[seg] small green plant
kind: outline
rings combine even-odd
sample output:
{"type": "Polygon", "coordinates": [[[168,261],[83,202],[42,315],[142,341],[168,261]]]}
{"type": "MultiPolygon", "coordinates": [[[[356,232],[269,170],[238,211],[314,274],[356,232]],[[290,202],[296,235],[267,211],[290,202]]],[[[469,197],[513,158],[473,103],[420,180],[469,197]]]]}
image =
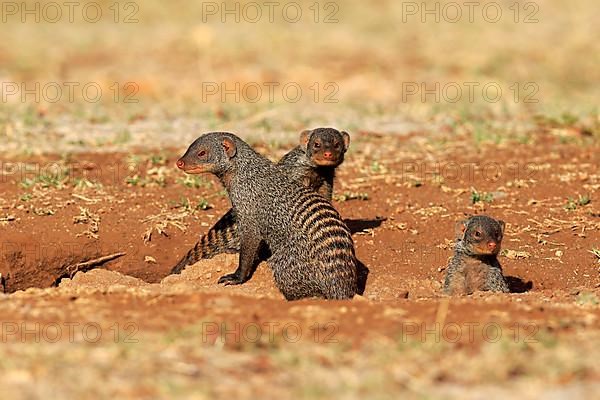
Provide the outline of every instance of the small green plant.
{"type": "Polygon", "coordinates": [[[127,158],[125,161],[128,166],[128,167],[130,170],[134,169],[140,164],[141,160],[140,156],[135,154],[127,157],[127,158]]]}
{"type": "Polygon", "coordinates": [[[125,144],[131,141],[132,137],[131,133],[126,129],[124,129],[117,134],[113,140],[113,144],[125,144]]]}
{"type": "Polygon", "coordinates": [[[161,166],[166,165],[167,160],[166,156],[162,155],[151,155],[149,159],[150,163],[154,166],[161,166]]]}
{"type": "Polygon", "coordinates": [[[598,298],[594,293],[590,292],[582,292],[577,296],[576,303],[583,306],[586,305],[592,305],[594,306],[600,304],[598,298]]]}
{"type": "Polygon", "coordinates": [[[369,197],[368,193],[346,192],[342,194],[334,195],[334,199],[337,201],[342,202],[353,200],[365,201],[369,199],[369,197]]]}
{"type": "Polygon", "coordinates": [[[37,185],[44,189],[48,188],[52,188],[61,189],[65,187],[66,182],[68,178],[68,173],[61,171],[57,171],[59,172],[38,175],[33,178],[25,178],[21,183],[21,187],[27,189],[37,185]]]}
{"type": "Polygon", "coordinates": [[[370,167],[371,172],[376,173],[385,173],[386,169],[385,168],[382,164],[377,161],[373,161],[370,167]]]}
{"type": "Polygon", "coordinates": [[[579,121],[579,117],[569,112],[565,112],[560,115],[536,115],[534,118],[539,125],[543,125],[553,127],[567,127],[575,125],[579,121]]]}
{"type": "Polygon", "coordinates": [[[430,180],[431,180],[431,182],[434,186],[441,187],[445,182],[445,180],[443,176],[439,174],[435,173],[437,174],[434,174],[430,180]]]}
{"type": "Polygon", "coordinates": [[[147,178],[143,181],[143,186],[155,186],[157,185],[161,187],[165,187],[167,182],[166,178],[169,171],[166,167],[162,166],[150,168],[147,172],[147,178]]]}
{"type": "Polygon", "coordinates": [[[22,188],[28,189],[29,188],[35,185],[35,179],[25,178],[20,184],[22,188]]]}
{"type": "Polygon", "coordinates": [[[493,194],[491,193],[483,192],[479,192],[473,189],[471,194],[471,198],[472,204],[475,204],[479,202],[484,202],[489,203],[493,201],[493,194]]]}
{"type": "Polygon", "coordinates": [[[579,117],[569,112],[565,112],[561,115],[559,123],[563,126],[570,126],[574,125],[579,121],[579,117]]]}
{"type": "Polygon", "coordinates": [[[196,210],[207,210],[211,208],[212,208],[206,199],[201,199],[196,206],[196,210]]]}
{"type": "Polygon", "coordinates": [[[179,178],[177,182],[181,184],[186,187],[196,189],[209,185],[209,182],[205,180],[202,176],[194,175],[185,175],[185,177],[181,178],[179,178]]]}
{"type": "Polygon", "coordinates": [[[24,110],[23,117],[22,119],[24,124],[29,127],[33,127],[38,125],[42,123],[43,121],[43,117],[38,111],[36,108],[37,107],[29,106],[24,110]]]}
{"type": "Polygon", "coordinates": [[[191,201],[187,198],[181,197],[179,201],[172,203],[173,208],[181,208],[188,212],[192,213],[197,210],[207,210],[213,208],[207,200],[203,198],[194,206],[191,201]]]}
{"type": "Polygon", "coordinates": [[[125,182],[128,186],[150,187],[157,186],[161,187],[165,187],[167,183],[167,176],[168,170],[165,166],[150,168],[147,172],[145,177],[141,177],[140,175],[136,174],[135,175],[126,177],[125,182]]]}
{"type": "Polygon", "coordinates": [[[578,205],[583,206],[584,206],[590,203],[591,201],[591,200],[588,195],[583,195],[585,196],[580,196],[578,200],[578,205]]]}
{"type": "Polygon", "coordinates": [[[125,179],[125,183],[128,185],[133,186],[137,186],[140,184],[141,180],[141,178],[136,173],[136,175],[128,177],[125,179]]]}
{"type": "Polygon", "coordinates": [[[20,196],[20,201],[25,202],[26,202],[32,199],[33,197],[34,196],[30,193],[27,193],[20,196]]]}
{"type": "Polygon", "coordinates": [[[567,203],[565,206],[565,209],[571,211],[575,210],[580,206],[584,206],[590,203],[591,201],[590,197],[587,195],[578,195],[580,196],[576,199],[571,197],[568,198],[567,203]]]}
{"type": "Polygon", "coordinates": [[[594,248],[591,250],[588,251],[595,256],[598,263],[600,263],[600,248],[594,248]]]}

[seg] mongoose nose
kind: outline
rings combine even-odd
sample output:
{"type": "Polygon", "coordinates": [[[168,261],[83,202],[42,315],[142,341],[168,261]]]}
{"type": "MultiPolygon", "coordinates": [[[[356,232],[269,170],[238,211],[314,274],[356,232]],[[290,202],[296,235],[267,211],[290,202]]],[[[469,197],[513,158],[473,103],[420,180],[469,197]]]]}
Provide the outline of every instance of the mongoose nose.
{"type": "Polygon", "coordinates": [[[327,151],[323,153],[324,158],[328,159],[332,159],[333,158],[333,154],[330,152],[327,151]]]}
{"type": "Polygon", "coordinates": [[[180,169],[183,169],[185,166],[185,162],[181,159],[180,159],[176,162],[176,166],[180,169]]]}
{"type": "Polygon", "coordinates": [[[490,242],[489,241],[488,246],[490,249],[490,250],[494,250],[496,247],[497,246],[495,242],[490,242]]]}

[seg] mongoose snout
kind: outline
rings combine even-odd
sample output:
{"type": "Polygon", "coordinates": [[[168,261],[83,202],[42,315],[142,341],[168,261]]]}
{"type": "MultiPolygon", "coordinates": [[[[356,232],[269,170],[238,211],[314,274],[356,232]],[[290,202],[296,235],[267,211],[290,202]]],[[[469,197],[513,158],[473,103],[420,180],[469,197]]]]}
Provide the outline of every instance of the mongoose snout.
{"type": "Polygon", "coordinates": [[[204,147],[197,149],[193,152],[187,152],[176,162],[176,166],[188,174],[192,174],[213,173],[216,167],[215,159],[208,148],[204,147]]]}

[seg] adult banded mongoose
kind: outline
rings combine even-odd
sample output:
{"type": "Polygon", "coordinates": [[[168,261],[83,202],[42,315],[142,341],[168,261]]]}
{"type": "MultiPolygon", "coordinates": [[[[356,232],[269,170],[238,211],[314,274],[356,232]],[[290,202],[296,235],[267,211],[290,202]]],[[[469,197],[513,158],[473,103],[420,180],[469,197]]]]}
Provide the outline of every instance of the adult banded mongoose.
{"type": "Polygon", "coordinates": [[[357,289],[356,261],[353,242],[349,230],[331,204],[316,192],[299,184],[287,176],[276,166],[235,135],[223,132],[212,132],[199,137],[176,163],[178,167],[189,174],[210,173],[216,175],[227,191],[235,214],[240,242],[239,265],[235,272],[221,277],[218,282],[226,285],[241,284],[248,280],[260,260],[259,251],[263,243],[269,247],[272,256],[268,260],[276,284],[286,299],[291,300],[309,297],[320,297],[328,299],[348,299],[353,297],[357,289]]]}
{"type": "MultiPolygon", "coordinates": [[[[344,160],[344,156],[349,146],[350,138],[348,133],[331,128],[318,128],[311,130],[306,130],[300,133],[300,144],[283,156],[277,165],[281,170],[293,180],[321,194],[331,203],[332,198],[335,170],[344,160]]],[[[203,235],[177,264],[171,269],[171,274],[179,274],[184,268],[197,262],[201,259],[208,259],[222,253],[239,253],[239,240],[237,232],[236,218],[233,209],[230,209],[203,235]]],[[[268,250],[264,249],[265,254],[260,257],[263,259],[268,256],[268,250]]]]}
{"type": "Polygon", "coordinates": [[[444,284],[444,293],[451,295],[467,295],[477,291],[509,292],[509,288],[503,275],[501,266],[497,258],[501,246],[505,225],[504,221],[496,220],[488,216],[481,215],[471,217],[457,224],[457,240],[453,256],[448,266],[444,284]]]}

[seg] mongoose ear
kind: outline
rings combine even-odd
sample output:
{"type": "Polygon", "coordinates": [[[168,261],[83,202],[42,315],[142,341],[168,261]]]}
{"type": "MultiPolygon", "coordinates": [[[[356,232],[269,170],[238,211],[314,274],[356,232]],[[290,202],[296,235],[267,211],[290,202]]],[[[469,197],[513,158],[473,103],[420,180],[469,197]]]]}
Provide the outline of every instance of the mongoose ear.
{"type": "Polygon", "coordinates": [[[467,220],[463,220],[458,222],[457,222],[455,226],[455,235],[457,239],[462,239],[466,230],[467,226],[467,220]]]}
{"type": "Polygon", "coordinates": [[[498,220],[499,223],[501,227],[502,234],[504,234],[505,230],[505,226],[506,226],[505,222],[501,220],[498,220]]]}
{"type": "Polygon", "coordinates": [[[345,150],[348,150],[350,142],[350,136],[347,132],[343,131],[340,133],[342,134],[345,148],[345,150]]]}
{"type": "Polygon", "coordinates": [[[235,143],[229,138],[224,138],[222,142],[222,145],[225,151],[225,152],[230,159],[234,157],[237,151],[237,149],[235,143]]]}
{"type": "Polygon", "coordinates": [[[310,139],[311,133],[312,135],[312,130],[305,130],[300,133],[300,145],[302,148],[302,149],[306,151],[308,143],[310,139]]]}

